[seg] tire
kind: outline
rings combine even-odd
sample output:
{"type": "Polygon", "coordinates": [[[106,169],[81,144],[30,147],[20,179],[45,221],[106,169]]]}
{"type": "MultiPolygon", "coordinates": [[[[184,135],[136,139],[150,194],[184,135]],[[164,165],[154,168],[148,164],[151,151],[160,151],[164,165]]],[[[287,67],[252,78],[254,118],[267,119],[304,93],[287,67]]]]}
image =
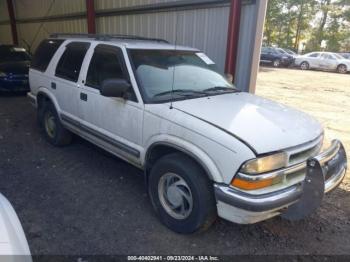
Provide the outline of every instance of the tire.
{"type": "Polygon", "coordinates": [[[273,67],[278,68],[281,66],[281,60],[277,59],[273,61],[273,67]]]}
{"type": "Polygon", "coordinates": [[[180,153],[175,153],[164,156],[157,161],[151,170],[148,182],[148,189],[152,204],[162,223],[175,232],[183,234],[190,234],[195,232],[204,231],[210,227],[217,217],[216,202],[214,195],[213,184],[199,165],[192,159],[180,153]]]}
{"type": "Polygon", "coordinates": [[[310,66],[308,62],[304,61],[300,64],[300,69],[303,70],[309,70],[310,66]]]}
{"type": "Polygon", "coordinates": [[[46,140],[51,144],[55,146],[64,146],[70,144],[72,140],[72,133],[65,129],[61,123],[56,110],[52,103],[46,102],[41,109],[38,109],[38,118],[39,124],[44,133],[46,140]]]}
{"type": "Polygon", "coordinates": [[[347,70],[347,66],[343,64],[339,65],[337,68],[337,72],[341,74],[346,74],[348,69],[347,70]]]}

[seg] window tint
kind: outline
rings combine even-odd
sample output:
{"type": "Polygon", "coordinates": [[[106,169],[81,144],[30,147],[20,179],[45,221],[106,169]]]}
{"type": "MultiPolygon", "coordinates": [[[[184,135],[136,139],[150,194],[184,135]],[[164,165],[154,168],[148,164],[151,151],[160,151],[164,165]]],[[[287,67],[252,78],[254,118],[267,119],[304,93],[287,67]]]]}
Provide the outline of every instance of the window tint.
{"type": "Polygon", "coordinates": [[[78,80],[82,64],[87,51],[90,45],[89,43],[83,43],[75,42],[67,45],[65,50],[58,63],[56,70],[56,76],[59,77],[72,81],[76,82],[78,80]]]}
{"type": "Polygon", "coordinates": [[[101,85],[104,80],[114,78],[118,78],[125,79],[117,50],[110,49],[96,48],[95,52],[92,57],[88,71],[86,82],[87,85],[95,88],[99,89],[101,85]]]}
{"type": "Polygon", "coordinates": [[[36,51],[31,64],[31,68],[36,69],[40,71],[45,71],[47,68],[52,58],[57,50],[64,41],[65,40],[53,40],[47,39],[49,40],[43,40],[38,47],[36,51]]]}
{"type": "MultiPolygon", "coordinates": [[[[97,46],[91,60],[88,71],[86,81],[86,85],[98,89],[100,89],[102,82],[107,79],[111,79],[115,78],[124,79],[129,81],[128,73],[123,62],[123,57],[121,51],[117,48],[112,47],[108,46],[101,45],[97,46]]],[[[128,95],[128,99],[133,101],[137,101],[136,96],[131,88],[128,95]]]]}

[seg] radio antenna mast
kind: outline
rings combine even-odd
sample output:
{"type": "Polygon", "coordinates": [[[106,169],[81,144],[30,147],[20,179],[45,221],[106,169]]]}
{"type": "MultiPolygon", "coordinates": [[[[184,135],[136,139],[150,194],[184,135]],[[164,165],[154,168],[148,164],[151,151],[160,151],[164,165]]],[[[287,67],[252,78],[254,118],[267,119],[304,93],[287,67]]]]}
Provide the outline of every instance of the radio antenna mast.
{"type": "MultiPolygon", "coordinates": [[[[178,34],[178,24],[179,20],[178,17],[179,13],[178,10],[175,10],[176,14],[175,19],[176,19],[175,24],[175,46],[174,50],[176,53],[177,48],[178,34]]],[[[173,109],[173,97],[175,81],[175,69],[176,65],[173,66],[172,79],[171,100],[170,109],[173,109]]]]}

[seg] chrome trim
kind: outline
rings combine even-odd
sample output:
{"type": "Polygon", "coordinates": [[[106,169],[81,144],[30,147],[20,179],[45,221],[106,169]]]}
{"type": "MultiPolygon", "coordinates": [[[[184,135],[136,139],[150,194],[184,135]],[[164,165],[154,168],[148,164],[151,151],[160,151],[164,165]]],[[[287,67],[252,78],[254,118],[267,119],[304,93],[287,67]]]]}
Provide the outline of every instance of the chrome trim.
{"type": "Polygon", "coordinates": [[[217,200],[225,203],[245,210],[259,212],[278,209],[285,207],[294,203],[299,199],[302,193],[302,189],[301,185],[295,185],[286,189],[271,193],[257,196],[247,194],[225,185],[221,185],[215,184],[214,187],[215,193],[217,200]]]}
{"type": "Polygon", "coordinates": [[[327,162],[334,158],[335,156],[338,152],[340,148],[340,142],[336,140],[334,140],[331,145],[329,149],[323,152],[319,155],[315,157],[314,158],[319,161],[321,165],[322,165],[327,162]]]}
{"type": "Polygon", "coordinates": [[[329,178],[325,183],[325,193],[329,193],[330,192],[340,185],[344,178],[346,174],[346,169],[344,166],[340,171],[329,178]]]}
{"type": "MultiPolygon", "coordinates": [[[[217,184],[214,185],[215,193],[217,200],[227,204],[244,210],[256,212],[271,211],[276,211],[289,206],[297,202],[301,197],[303,190],[303,183],[297,183],[287,188],[278,190],[268,193],[256,195],[250,193],[246,191],[242,191],[227,185],[217,184]]],[[[334,140],[329,148],[317,156],[303,163],[284,169],[257,176],[250,176],[240,173],[236,176],[252,181],[273,178],[283,175],[290,174],[305,169],[306,173],[309,164],[311,166],[313,161],[319,161],[324,177],[330,174],[325,182],[325,193],[330,192],[340,185],[345,176],[347,168],[346,152],[341,142],[337,140],[334,140]],[[330,166],[332,171],[327,171],[330,166]],[[328,172],[336,172],[333,174],[328,172]]]]}
{"type": "Polygon", "coordinates": [[[277,178],[277,177],[286,175],[290,174],[306,169],[306,162],[302,162],[304,163],[299,164],[289,167],[275,171],[259,175],[249,175],[242,173],[238,173],[237,176],[238,178],[249,181],[259,181],[264,180],[277,178]]]}

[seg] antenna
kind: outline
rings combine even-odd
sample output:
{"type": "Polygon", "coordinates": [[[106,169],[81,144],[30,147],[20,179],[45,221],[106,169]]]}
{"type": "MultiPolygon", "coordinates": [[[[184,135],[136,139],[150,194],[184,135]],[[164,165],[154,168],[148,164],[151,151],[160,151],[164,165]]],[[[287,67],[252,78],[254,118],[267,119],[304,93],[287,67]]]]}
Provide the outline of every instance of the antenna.
{"type": "MultiPolygon", "coordinates": [[[[178,50],[177,49],[177,44],[178,38],[177,40],[178,32],[178,21],[179,21],[178,17],[179,13],[178,10],[175,10],[176,14],[175,20],[176,18],[175,25],[175,46],[174,51],[178,50]]],[[[170,109],[173,109],[173,95],[174,91],[175,77],[175,69],[176,65],[175,64],[173,68],[172,81],[171,100],[170,109]]]]}

